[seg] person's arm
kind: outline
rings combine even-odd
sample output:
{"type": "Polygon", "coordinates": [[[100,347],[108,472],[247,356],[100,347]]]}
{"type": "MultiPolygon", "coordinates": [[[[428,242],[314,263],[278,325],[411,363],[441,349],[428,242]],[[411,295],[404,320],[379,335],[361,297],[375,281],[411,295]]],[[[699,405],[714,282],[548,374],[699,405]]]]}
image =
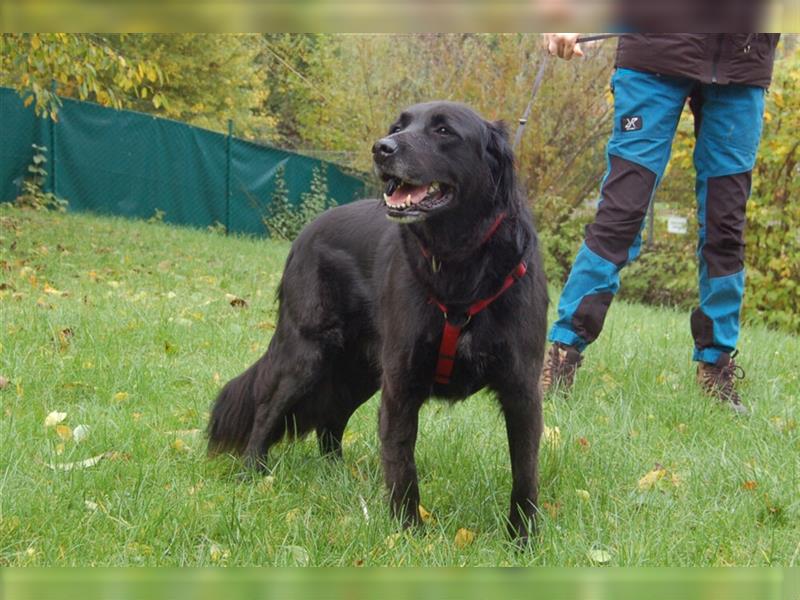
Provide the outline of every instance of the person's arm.
{"type": "Polygon", "coordinates": [[[545,47],[551,55],[556,55],[565,60],[569,60],[574,56],[583,57],[584,53],[577,41],[580,33],[545,33],[545,47]]]}

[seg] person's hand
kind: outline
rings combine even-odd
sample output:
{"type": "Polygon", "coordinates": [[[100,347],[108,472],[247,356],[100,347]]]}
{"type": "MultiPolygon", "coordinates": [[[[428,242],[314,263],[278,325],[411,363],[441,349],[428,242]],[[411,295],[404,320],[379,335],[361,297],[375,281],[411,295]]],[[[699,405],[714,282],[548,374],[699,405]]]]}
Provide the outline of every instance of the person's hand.
{"type": "Polygon", "coordinates": [[[569,60],[574,56],[582,57],[585,55],[577,42],[580,33],[545,33],[545,47],[551,55],[556,55],[565,60],[569,60]]]}

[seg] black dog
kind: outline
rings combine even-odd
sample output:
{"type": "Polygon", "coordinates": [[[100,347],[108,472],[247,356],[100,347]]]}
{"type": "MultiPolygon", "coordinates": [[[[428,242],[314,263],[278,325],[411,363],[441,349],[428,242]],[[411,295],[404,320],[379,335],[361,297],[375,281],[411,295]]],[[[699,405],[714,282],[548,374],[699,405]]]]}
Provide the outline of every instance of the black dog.
{"type": "Polygon", "coordinates": [[[276,331],[264,356],[220,391],[209,424],[210,451],[241,451],[250,467],[263,468],[268,449],[285,435],[303,435],[315,429],[322,453],[341,457],[343,432],[351,414],[380,388],[381,400],[379,424],[382,461],[394,513],[407,525],[418,521],[419,492],[414,455],[420,406],[432,396],[459,401],[485,387],[495,390],[506,421],[513,478],[509,524],[512,536],[527,539],[538,501],[537,460],[542,423],[539,381],[545,342],[547,295],[532,218],[516,183],[513,156],[503,124],[487,122],[466,106],[447,102],[433,102],[409,107],[373,147],[375,169],[387,187],[383,202],[364,200],[330,210],[306,227],[292,245],[278,293],[280,308],[276,331]]]}

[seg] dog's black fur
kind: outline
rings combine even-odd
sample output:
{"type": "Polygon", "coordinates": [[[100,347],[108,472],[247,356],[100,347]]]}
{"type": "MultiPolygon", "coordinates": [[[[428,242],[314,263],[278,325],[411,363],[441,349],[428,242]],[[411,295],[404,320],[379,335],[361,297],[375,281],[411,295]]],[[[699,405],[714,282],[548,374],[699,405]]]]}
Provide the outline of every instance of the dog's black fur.
{"type": "Polygon", "coordinates": [[[249,467],[263,468],[268,449],[285,435],[303,435],[315,429],[321,453],[341,457],[343,432],[351,414],[380,388],[381,394],[379,425],[382,461],[393,511],[407,525],[418,521],[419,490],[414,455],[420,406],[431,396],[459,401],[487,386],[496,393],[506,422],[513,479],[509,525],[512,536],[526,540],[536,511],[538,450],[542,424],[539,378],[545,345],[547,294],[532,218],[516,183],[513,154],[503,124],[487,122],[466,106],[447,101],[410,106],[373,149],[376,171],[384,181],[400,180],[422,184],[440,181],[450,201],[429,211],[414,207],[406,224],[390,222],[386,213],[406,221],[403,211],[394,211],[373,200],[364,200],[329,210],[305,228],[292,245],[279,290],[279,319],[267,352],[252,366],[224,386],[214,405],[208,430],[210,450],[242,452],[249,467]],[[472,302],[495,294],[520,260],[527,261],[528,273],[465,327],[460,337],[453,375],[449,385],[433,383],[443,325],[443,314],[430,300],[433,296],[447,305],[451,316],[463,313],[472,302]],[[484,245],[480,240],[501,212],[507,215],[495,233],[484,245]],[[422,246],[439,262],[435,265],[423,255],[422,246]]]}

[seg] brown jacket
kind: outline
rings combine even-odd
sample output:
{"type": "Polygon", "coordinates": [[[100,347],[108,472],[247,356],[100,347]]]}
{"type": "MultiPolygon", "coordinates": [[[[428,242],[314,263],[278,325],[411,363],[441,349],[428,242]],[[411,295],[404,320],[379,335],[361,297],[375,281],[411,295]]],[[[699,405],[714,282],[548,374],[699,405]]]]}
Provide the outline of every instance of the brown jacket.
{"type": "Polygon", "coordinates": [[[623,34],[619,41],[616,60],[617,67],[671,76],[687,77],[705,83],[753,85],[766,88],[770,85],[775,49],[781,34],[766,33],[706,34],[623,34]]]}

